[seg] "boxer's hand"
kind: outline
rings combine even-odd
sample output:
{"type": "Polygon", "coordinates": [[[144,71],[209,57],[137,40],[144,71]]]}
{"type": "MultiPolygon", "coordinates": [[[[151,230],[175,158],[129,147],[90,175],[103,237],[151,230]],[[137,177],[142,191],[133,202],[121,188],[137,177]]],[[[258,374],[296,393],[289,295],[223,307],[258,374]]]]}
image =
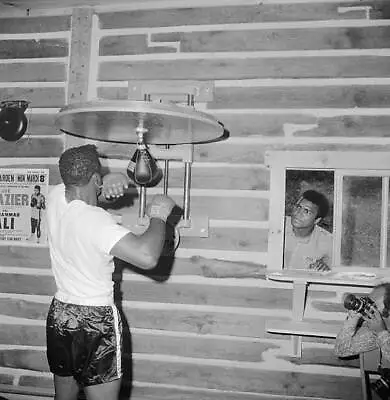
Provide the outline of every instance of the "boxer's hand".
{"type": "Polygon", "coordinates": [[[380,333],[382,331],[387,330],[387,327],[385,322],[380,312],[376,306],[377,305],[370,305],[370,306],[366,308],[362,314],[363,319],[366,321],[368,326],[370,330],[376,333],[380,333]]]}
{"type": "Polygon", "coordinates": [[[175,202],[169,197],[165,195],[155,195],[150,203],[147,207],[147,213],[150,218],[159,218],[165,222],[175,206],[175,202]]]}
{"type": "Polygon", "coordinates": [[[125,174],[119,173],[109,173],[103,177],[102,191],[102,195],[107,199],[111,199],[120,197],[124,195],[124,191],[129,187],[129,178],[125,174]]]}

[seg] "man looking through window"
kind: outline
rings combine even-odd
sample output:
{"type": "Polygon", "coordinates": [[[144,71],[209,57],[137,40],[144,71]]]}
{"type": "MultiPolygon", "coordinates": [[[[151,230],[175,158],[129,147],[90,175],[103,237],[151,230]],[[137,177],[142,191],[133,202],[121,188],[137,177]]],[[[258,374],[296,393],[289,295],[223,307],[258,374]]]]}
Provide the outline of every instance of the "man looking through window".
{"type": "Polygon", "coordinates": [[[332,262],[332,234],[318,225],[321,220],[326,217],[329,211],[329,203],[326,197],[322,194],[314,190],[307,190],[300,197],[293,207],[291,216],[285,218],[284,267],[290,269],[310,269],[320,271],[326,271],[330,270],[332,262]]]}

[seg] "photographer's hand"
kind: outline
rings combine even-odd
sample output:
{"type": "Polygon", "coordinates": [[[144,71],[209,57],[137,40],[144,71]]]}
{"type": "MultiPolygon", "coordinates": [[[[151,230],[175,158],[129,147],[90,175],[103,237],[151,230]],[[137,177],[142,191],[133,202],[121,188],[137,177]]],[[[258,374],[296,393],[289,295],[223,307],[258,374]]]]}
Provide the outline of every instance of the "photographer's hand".
{"type": "Polygon", "coordinates": [[[388,329],[385,322],[379,310],[373,305],[371,305],[365,312],[362,316],[363,318],[367,323],[368,328],[373,332],[377,334],[388,329]]]}
{"type": "Polygon", "coordinates": [[[353,328],[354,331],[356,331],[360,321],[361,321],[362,317],[362,315],[352,310],[348,310],[346,319],[344,323],[345,328],[346,327],[353,328]]]}

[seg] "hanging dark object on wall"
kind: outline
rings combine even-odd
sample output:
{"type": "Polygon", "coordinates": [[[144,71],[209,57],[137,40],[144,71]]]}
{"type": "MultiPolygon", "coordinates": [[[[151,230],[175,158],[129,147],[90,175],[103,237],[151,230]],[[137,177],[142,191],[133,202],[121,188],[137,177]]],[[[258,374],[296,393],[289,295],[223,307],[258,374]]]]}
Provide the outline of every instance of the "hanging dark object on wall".
{"type": "Polygon", "coordinates": [[[12,100],[0,102],[0,137],[7,141],[14,142],[18,140],[23,136],[26,131],[28,123],[27,118],[25,112],[28,106],[28,102],[24,100],[12,100]]]}
{"type": "Polygon", "coordinates": [[[162,170],[158,166],[156,160],[152,156],[149,151],[146,145],[142,142],[137,144],[137,148],[134,153],[128,165],[127,170],[127,174],[135,183],[149,187],[155,186],[159,183],[163,176],[162,170]]]}

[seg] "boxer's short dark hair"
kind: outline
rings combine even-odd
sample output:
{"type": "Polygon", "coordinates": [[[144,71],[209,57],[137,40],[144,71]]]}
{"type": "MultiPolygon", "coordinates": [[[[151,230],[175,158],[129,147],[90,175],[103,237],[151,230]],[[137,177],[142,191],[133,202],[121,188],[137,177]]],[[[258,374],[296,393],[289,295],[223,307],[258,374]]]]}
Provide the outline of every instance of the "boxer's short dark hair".
{"type": "Polygon", "coordinates": [[[82,186],[88,183],[94,173],[101,173],[101,165],[97,149],[95,145],[88,144],[82,146],[70,148],[64,151],[59,160],[59,168],[62,180],[66,186],[82,186]]]}

